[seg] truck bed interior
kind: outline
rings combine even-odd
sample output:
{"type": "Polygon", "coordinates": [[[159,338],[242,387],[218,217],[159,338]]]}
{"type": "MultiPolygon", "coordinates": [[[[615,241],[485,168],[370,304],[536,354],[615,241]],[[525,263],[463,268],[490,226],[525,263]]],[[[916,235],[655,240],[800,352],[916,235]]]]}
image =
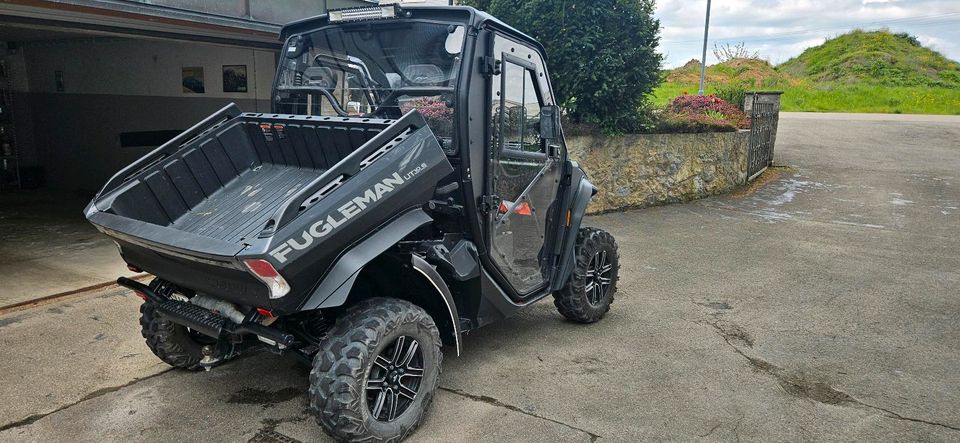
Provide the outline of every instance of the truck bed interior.
{"type": "Polygon", "coordinates": [[[118,216],[137,220],[219,240],[238,244],[262,231],[266,223],[283,204],[325,172],[391,125],[391,120],[351,118],[295,116],[246,113],[204,131],[157,158],[127,175],[124,184],[100,199],[109,199],[109,207],[100,209],[118,216]]]}

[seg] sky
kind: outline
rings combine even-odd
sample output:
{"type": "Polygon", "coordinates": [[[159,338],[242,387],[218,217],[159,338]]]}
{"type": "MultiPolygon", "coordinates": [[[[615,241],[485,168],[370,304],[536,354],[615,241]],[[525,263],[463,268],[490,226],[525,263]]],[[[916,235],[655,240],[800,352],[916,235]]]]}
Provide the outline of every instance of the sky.
{"type": "MultiPolygon", "coordinates": [[[[960,0],[713,0],[707,61],[711,64],[718,62],[712,53],[714,43],[745,44],[747,49],[774,64],[781,63],[799,54],[805,49],[822,43],[828,38],[859,28],[867,30],[886,28],[894,32],[907,32],[916,36],[925,45],[954,60],[960,61],[960,0]]],[[[661,20],[662,32],[661,51],[665,56],[665,67],[674,68],[701,56],[705,15],[707,0],[657,0],[656,15],[661,20]]]]}

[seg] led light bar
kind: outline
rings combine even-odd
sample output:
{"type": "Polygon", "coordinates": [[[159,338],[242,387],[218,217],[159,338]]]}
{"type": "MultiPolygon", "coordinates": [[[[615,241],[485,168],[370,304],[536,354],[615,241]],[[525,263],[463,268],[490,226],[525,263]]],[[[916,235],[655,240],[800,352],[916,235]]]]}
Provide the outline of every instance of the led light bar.
{"type": "Polygon", "coordinates": [[[291,288],[284,278],[278,272],[270,262],[260,259],[251,259],[243,262],[251,274],[256,277],[268,286],[270,292],[269,299],[277,299],[281,298],[289,293],[291,288]]]}
{"type": "Polygon", "coordinates": [[[386,5],[333,10],[329,11],[329,22],[333,23],[344,22],[348,22],[397,18],[399,15],[399,7],[395,4],[391,5],[386,5]]]}

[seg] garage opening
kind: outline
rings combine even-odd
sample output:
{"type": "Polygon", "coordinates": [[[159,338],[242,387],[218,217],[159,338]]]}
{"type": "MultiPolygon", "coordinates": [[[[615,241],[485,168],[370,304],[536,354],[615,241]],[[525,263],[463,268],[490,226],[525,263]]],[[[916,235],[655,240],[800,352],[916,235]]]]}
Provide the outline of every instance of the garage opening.
{"type": "Polygon", "coordinates": [[[133,275],[120,260],[113,243],[90,226],[82,215],[83,208],[114,173],[232,101],[245,111],[268,111],[277,54],[277,25],[213,14],[196,24],[176,16],[187,12],[151,6],[117,17],[118,10],[70,9],[56,4],[56,10],[26,14],[24,6],[6,5],[0,8],[0,308],[112,281],[122,275],[133,275]],[[56,16],[56,22],[42,18],[56,16]],[[158,19],[157,11],[166,15],[158,19]]]}

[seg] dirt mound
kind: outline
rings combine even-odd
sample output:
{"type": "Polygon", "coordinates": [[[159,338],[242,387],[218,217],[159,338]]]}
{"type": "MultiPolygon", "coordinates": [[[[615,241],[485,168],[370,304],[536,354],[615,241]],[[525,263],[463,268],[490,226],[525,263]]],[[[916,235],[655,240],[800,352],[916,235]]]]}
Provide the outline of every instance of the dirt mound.
{"type": "MultiPolygon", "coordinates": [[[[760,86],[767,80],[783,77],[773,66],[764,60],[747,58],[730,59],[725,62],[707,67],[707,82],[720,84],[741,83],[760,86]]],[[[699,82],[700,62],[695,59],[688,62],[682,67],[672,70],[666,77],[666,82],[686,84],[699,82]]]]}

